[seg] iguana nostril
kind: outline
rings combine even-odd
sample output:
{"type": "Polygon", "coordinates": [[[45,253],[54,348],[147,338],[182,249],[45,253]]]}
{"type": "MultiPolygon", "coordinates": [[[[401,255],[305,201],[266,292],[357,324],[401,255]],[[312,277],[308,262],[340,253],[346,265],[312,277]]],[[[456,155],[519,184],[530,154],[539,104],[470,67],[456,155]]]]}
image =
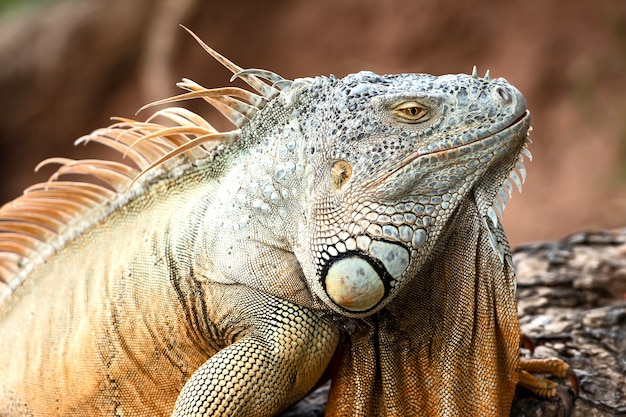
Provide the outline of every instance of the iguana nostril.
{"type": "Polygon", "coordinates": [[[510,104],[512,101],[512,95],[506,88],[502,87],[497,87],[495,90],[495,94],[500,101],[504,104],[510,104]]]}

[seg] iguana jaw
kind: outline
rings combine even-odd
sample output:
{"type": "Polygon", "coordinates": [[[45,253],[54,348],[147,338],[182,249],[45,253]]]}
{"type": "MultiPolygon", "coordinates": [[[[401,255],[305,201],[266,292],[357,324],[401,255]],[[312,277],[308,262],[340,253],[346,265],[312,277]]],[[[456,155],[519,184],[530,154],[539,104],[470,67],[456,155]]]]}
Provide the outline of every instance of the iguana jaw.
{"type": "Polygon", "coordinates": [[[524,163],[524,155],[532,160],[532,155],[527,147],[531,142],[529,134],[532,129],[530,125],[530,113],[529,111],[508,129],[520,139],[518,151],[505,156],[500,164],[495,166],[482,177],[473,189],[473,198],[485,229],[488,233],[490,242],[492,247],[502,262],[508,262],[512,265],[508,243],[503,241],[503,236],[496,236],[495,229],[503,233],[500,223],[508,200],[513,194],[513,183],[520,193],[526,177],[526,169],[524,163]]]}
{"type": "MultiPolygon", "coordinates": [[[[422,158],[433,156],[442,158],[455,151],[463,149],[476,143],[490,139],[497,139],[502,136],[506,136],[510,131],[515,132],[521,130],[528,131],[530,120],[530,112],[524,108],[524,112],[510,124],[492,134],[478,138],[475,140],[444,149],[430,151],[426,150],[422,147],[399,162],[397,168],[394,170],[386,172],[372,181],[364,185],[364,189],[372,189],[383,184],[389,178],[404,168],[422,158]]],[[[512,133],[510,136],[513,137],[512,133]]]]}

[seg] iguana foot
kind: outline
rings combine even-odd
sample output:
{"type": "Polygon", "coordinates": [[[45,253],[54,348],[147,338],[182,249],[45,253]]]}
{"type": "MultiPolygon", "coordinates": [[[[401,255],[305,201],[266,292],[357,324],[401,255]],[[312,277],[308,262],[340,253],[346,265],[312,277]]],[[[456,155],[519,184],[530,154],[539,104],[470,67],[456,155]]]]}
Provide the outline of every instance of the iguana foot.
{"type": "MultiPolygon", "coordinates": [[[[577,376],[569,365],[562,360],[557,358],[541,359],[528,359],[520,358],[520,374],[518,384],[539,396],[544,397],[554,397],[558,394],[557,390],[558,384],[532,374],[548,374],[563,379],[567,378],[576,397],[579,395],[579,382],[577,376]]],[[[533,355],[535,347],[532,338],[521,332],[520,345],[529,350],[533,355]]]]}
{"type": "MultiPolygon", "coordinates": [[[[557,358],[537,359],[532,359],[520,358],[520,371],[517,385],[526,389],[539,397],[548,398],[554,398],[558,396],[565,409],[565,417],[570,416],[573,410],[574,400],[579,394],[579,382],[577,377],[573,370],[567,363],[562,360],[557,358]],[[547,374],[562,379],[567,378],[574,394],[573,397],[566,388],[548,379],[535,375],[536,374],[547,374]]],[[[535,347],[532,338],[523,333],[521,333],[520,345],[533,353],[535,347]]]]}
{"type": "Polygon", "coordinates": [[[579,384],[578,379],[571,367],[565,362],[557,358],[549,358],[547,359],[520,359],[520,366],[521,370],[519,376],[518,385],[523,387],[536,394],[543,397],[554,397],[558,395],[557,389],[558,385],[554,382],[544,378],[534,375],[535,374],[548,374],[562,379],[567,378],[574,392],[575,396],[578,396],[579,390],[579,384]]]}
{"type": "Polygon", "coordinates": [[[559,358],[549,358],[547,359],[520,359],[520,372],[518,381],[518,385],[541,397],[548,398],[553,398],[558,396],[565,408],[565,416],[571,416],[574,405],[574,398],[578,397],[579,391],[579,382],[577,377],[570,366],[559,358]],[[542,374],[548,374],[562,379],[567,378],[574,392],[574,396],[565,388],[550,380],[534,375],[535,373],[542,374]]]}

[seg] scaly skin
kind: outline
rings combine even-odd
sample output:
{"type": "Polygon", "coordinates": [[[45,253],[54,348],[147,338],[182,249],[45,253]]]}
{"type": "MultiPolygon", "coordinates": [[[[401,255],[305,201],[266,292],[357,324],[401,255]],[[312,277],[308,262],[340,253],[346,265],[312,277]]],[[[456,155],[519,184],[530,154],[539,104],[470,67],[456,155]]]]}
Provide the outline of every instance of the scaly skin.
{"type": "Polygon", "coordinates": [[[186,79],[179,85],[190,92],[170,101],[200,96],[220,109],[238,128],[222,134],[194,113],[176,108],[160,111],[164,125],[125,120],[82,139],[104,143],[127,154],[140,169],[121,163],[52,159],[63,166],[53,178],[0,210],[0,280],[5,283],[0,301],[0,415],[17,416],[82,415],[171,416],[271,416],[298,400],[316,384],[335,354],[329,415],[502,415],[507,413],[519,373],[519,335],[510,252],[497,216],[506,202],[504,191],[526,175],[521,161],[530,119],[523,96],[503,79],[463,75],[404,74],[380,76],[371,72],[291,81],[262,70],[243,70],[203,45],[208,51],[260,94],[233,88],[208,90],[186,79]],[[58,180],[65,173],[92,174],[112,188],[58,180]]]}
{"type": "MultiPolygon", "coordinates": [[[[169,416],[182,389],[182,400],[194,384],[183,385],[195,373],[200,380],[204,369],[222,370],[223,358],[235,350],[241,357],[231,361],[231,365],[242,367],[236,395],[221,397],[218,389],[208,384],[207,415],[271,415],[306,394],[321,375],[338,342],[338,331],[318,313],[241,285],[227,285],[193,278],[189,258],[190,230],[198,219],[181,215],[194,194],[203,195],[211,189],[194,174],[185,176],[191,184],[202,184],[195,191],[181,186],[179,181],[168,180],[152,187],[153,193],[146,193],[106,217],[106,227],[92,227],[71,241],[35,270],[0,307],[3,339],[0,362],[0,415],[19,416],[81,415],[86,416],[118,415],[169,416]],[[111,245],[121,234],[133,239],[111,245]],[[265,390],[271,392],[272,401],[268,402],[265,390]]],[[[226,381],[237,368],[214,375],[215,380],[226,381]]],[[[187,415],[184,401],[173,415],[187,415]]],[[[200,395],[197,389],[189,397],[200,395]]]]}

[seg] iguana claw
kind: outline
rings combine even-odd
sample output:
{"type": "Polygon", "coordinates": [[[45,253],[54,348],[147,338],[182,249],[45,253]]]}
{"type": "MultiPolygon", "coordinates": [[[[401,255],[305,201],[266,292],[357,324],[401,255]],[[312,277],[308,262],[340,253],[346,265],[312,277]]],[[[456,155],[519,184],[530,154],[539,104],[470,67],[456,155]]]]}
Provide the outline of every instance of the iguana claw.
{"type": "Polygon", "coordinates": [[[532,355],[534,352],[534,348],[535,348],[533,340],[530,337],[523,333],[521,333],[520,338],[520,345],[529,350],[532,355]]]}
{"type": "MultiPolygon", "coordinates": [[[[569,417],[572,415],[574,407],[574,400],[578,395],[576,386],[575,392],[575,396],[570,395],[570,391],[565,388],[566,387],[561,386],[557,386],[557,394],[561,401],[564,407],[565,411],[565,417],[569,417]]],[[[577,382],[577,378],[575,377],[577,382]]],[[[571,378],[570,381],[571,383],[571,378]]]]}

